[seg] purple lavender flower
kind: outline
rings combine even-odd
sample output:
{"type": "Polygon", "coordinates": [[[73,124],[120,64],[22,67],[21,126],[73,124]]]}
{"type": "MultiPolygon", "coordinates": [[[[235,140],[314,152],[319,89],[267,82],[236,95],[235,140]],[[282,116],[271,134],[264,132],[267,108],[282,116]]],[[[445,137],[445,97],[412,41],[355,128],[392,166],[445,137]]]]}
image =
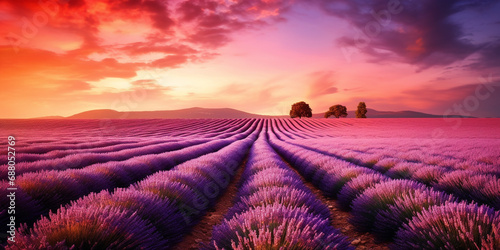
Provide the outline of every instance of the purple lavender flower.
{"type": "Polygon", "coordinates": [[[430,190],[417,190],[413,193],[407,193],[397,198],[392,205],[389,205],[388,209],[380,211],[376,216],[373,231],[378,240],[387,241],[392,239],[399,227],[408,222],[415,215],[423,210],[433,206],[457,201],[457,198],[441,192],[430,190]]]}
{"type": "MultiPolygon", "coordinates": [[[[173,201],[177,201],[178,203],[185,204],[191,207],[195,207],[195,198],[199,198],[197,194],[193,189],[186,185],[178,182],[167,182],[163,180],[154,178],[149,178],[141,182],[136,185],[135,188],[143,192],[150,192],[158,196],[163,199],[168,199],[173,201]]],[[[208,205],[208,201],[201,201],[200,203],[196,203],[198,207],[202,208],[208,205]]]]}
{"type": "Polygon", "coordinates": [[[258,191],[247,197],[243,197],[227,212],[226,218],[230,218],[236,214],[242,213],[244,211],[253,209],[260,206],[265,206],[275,204],[281,204],[287,207],[306,207],[309,212],[313,214],[317,214],[324,218],[328,219],[330,216],[330,211],[326,206],[311,193],[303,190],[290,187],[266,187],[258,190],[258,191]]]}
{"type": "Polygon", "coordinates": [[[115,207],[97,207],[89,206],[84,209],[78,208],[62,208],[55,214],[50,214],[49,219],[45,217],[38,221],[30,231],[24,227],[18,230],[15,243],[7,246],[7,249],[68,249],[72,248],[83,249],[124,249],[137,248],[146,249],[159,248],[168,243],[157,233],[152,225],[141,219],[135,213],[128,211],[122,211],[115,207]]]}
{"type": "Polygon", "coordinates": [[[279,175],[260,175],[251,182],[248,182],[240,188],[240,195],[250,195],[255,192],[262,188],[267,187],[298,187],[296,188],[307,190],[303,185],[302,181],[298,179],[288,176],[284,176],[277,174],[279,175]]]}
{"type": "Polygon", "coordinates": [[[360,231],[365,232],[371,230],[377,214],[386,209],[391,205],[395,203],[399,197],[405,194],[413,193],[419,190],[425,190],[426,186],[420,183],[408,180],[390,180],[392,181],[383,182],[375,185],[367,189],[352,202],[352,216],[349,221],[360,231]]]}
{"type": "Polygon", "coordinates": [[[455,194],[461,198],[489,205],[496,209],[500,209],[500,180],[496,176],[480,174],[475,174],[474,172],[466,171],[454,171],[444,175],[434,186],[441,190],[455,194]]]}
{"type": "Polygon", "coordinates": [[[34,200],[37,201],[47,210],[55,209],[69,200],[73,200],[78,198],[85,194],[86,187],[69,176],[60,173],[56,171],[42,171],[44,172],[31,173],[27,173],[17,180],[17,185],[28,195],[34,200]]]}
{"type": "Polygon", "coordinates": [[[362,174],[346,183],[341,190],[337,198],[337,202],[342,210],[347,211],[351,209],[351,205],[353,200],[362,193],[366,189],[373,186],[378,183],[389,180],[389,178],[381,174],[375,173],[373,174],[362,174]]]}
{"type": "Polygon", "coordinates": [[[443,167],[437,166],[426,166],[416,170],[412,175],[411,178],[412,179],[416,181],[421,182],[427,185],[433,185],[437,182],[440,177],[444,175],[447,171],[447,169],[443,167]]]}
{"type": "Polygon", "coordinates": [[[36,219],[38,219],[43,210],[36,200],[34,200],[21,189],[19,187],[12,196],[11,190],[7,190],[7,188],[11,187],[7,181],[2,181],[0,184],[0,204],[3,204],[0,208],[0,229],[4,230],[4,233],[8,231],[7,223],[9,223],[9,217],[11,216],[8,212],[11,200],[11,196],[15,198],[15,209],[16,223],[32,222],[36,219]]]}
{"type": "Polygon", "coordinates": [[[142,192],[132,189],[118,189],[113,193],[109,193],[108,191],[104,191],[98,194],[93,193],[71,204],[71,209],[77,209],[98,208],[115,207],[121,211],[127,211],[135,213],[143,220],[151,224],[170,242],[177,242],[188,229],[188,225],[183,218],[178,205],[175,200],[163,199],[153,193],[147,192],[142,192]]]}
{"type": "Polygon", "coordinates": [[[383,173],[387,172],[389,170],[394,166],[400,162],[402,162],[402,160],[397,158],[382,158],[384,159],[380,159],[372,168],[377,171],[383,173]]]}
{"type": "Polygon", "coordinates": [[[459,203],[449,203],[439,206],[434,206],[418,214],[414,217],[398,231],[392,249],[499,249],[500,245],[500,212],[486,206],[481,206],[464,202],[459,203]]]}
{"type": "Polygon", "coordinates": [[[395,179],[409,179],[417,169],[422,168],[423,165],[409,162],[401,162],[399,163],[398,163],[387,171],[385,174],[389,177],[395,179]]]}
{"type": "Polygon", "coordinates": [[[335,198],[345,184],[352,179],[360,175],[365,174],[374,173],[374,171],[370,169],[362,167],[356,167],[352,166],[352,167],[328,169],[326,174],[322,179],[319,185],[321,190],[325,192],[329,196],[335,198]]]}
{"type": "Polygon", "coordinates": [[[331,227],[328,219],[324,219],[315,215],[308,213],[305,208],[289,208],[279,204],[262,206],[257,207],[241,214],[237,214],[233,218],[224,220],[222,224],[214,227],[211,245],[216,249],[276,249],[280,248],[287,249],[352,249],[346,237],[341,235],[338,231],[331,227]]]}
{"type": "Polygon", "coordinates": [[[87,171],[101,175],[105,176],[106,179],[110,180],[113,184],[114,186],[121,187],[129,185],[131,183],[133,183],[133,179],[127,171],[113,164],[107,164],[105,165],[101,164],[97,164],[85,168],[85,171],[87,171]]]}

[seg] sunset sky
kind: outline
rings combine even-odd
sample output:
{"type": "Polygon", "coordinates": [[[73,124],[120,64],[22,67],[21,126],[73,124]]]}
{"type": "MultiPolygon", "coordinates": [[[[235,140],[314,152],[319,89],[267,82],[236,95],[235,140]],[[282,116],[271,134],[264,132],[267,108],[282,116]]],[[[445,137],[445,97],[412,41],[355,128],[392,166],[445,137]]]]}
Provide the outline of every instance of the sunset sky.
{"type": "Polygon", "coordinates": [[[38,1],[2,0],[0,4],[0,118],[25,118],[56,115],[66,116],[92,109],[113,109],[121,111],[165,110],[195,107],[218,108],[233,108],[252,113],[274,115],[288,114],[291,104],[300,101],[308,101],[315,113],[322,113],[335,104],[343,104],[353,111],[361,100],[370,108],[389,111],[410,110],[446,115],[463,111],[467,115],[500,118],[500,0],[404,0],[291,0],[196,0],[192,1],[174,0],[109,0],[105,1],[83,0],[38,1]]]}

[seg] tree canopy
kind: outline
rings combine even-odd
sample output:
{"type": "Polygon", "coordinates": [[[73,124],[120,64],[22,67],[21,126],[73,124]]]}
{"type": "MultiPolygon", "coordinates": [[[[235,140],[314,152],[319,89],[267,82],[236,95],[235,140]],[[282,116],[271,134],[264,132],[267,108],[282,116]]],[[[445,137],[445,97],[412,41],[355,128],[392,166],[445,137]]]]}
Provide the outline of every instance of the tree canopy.
{"type": "Polygon", "coordinates": [[[366,116],[367,110],[365,102],[360,102],[358,105],[357,109],[355,113],[356,113],[356,118],[367,118],[366,116]]]}
{"type": "Polygon", "coordinates": [[[345,106],[338,104],[337,105],[331,106],[327,112],[325,113],[324,117],[327,118],[333,115],[334,116],[337,118],[342,117],[347,117],[347,109],[345,106]]]}
{"type": "Polygon", "coordinates": [[[298,118],[305,117],[312,117],[312,110],[309,105],[303,101],[299,102],[298,102],[292,105],[290,112],[290,117],[293,118],[300,117],[298,118]]]}

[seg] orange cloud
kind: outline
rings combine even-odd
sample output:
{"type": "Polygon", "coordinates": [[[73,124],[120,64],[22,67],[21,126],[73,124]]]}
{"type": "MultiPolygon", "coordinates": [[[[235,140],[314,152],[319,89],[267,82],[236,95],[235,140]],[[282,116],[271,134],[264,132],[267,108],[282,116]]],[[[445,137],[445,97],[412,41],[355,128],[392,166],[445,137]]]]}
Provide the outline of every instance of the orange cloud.
{"type": "MultiPolygon", "coordinates": [[[[0,40],[0,73],[2,77],[0,81],[2,104],[17,103],[18,111],[28,106],[41,113],[55,107],[75,108],[83,103],[98,101],[105,101],[100,97],[115,98],[115,93],[128,92],[120,88],[106,93],[106,87],[99,88],[99,84],[113,78],[124,79],[123,83],[130,82],[130,92],[146,90],[160,99],[171,89],[145,79],[136,79],[138,71],[154,68],[169,69],[178,67],[183,64],[204,62],[218,56],[216,50],[230,41],[234,32],[263,24],[255,14],[249,15],[247,9],[251,6],[256,6],[258,13],[263,13],[267,16],[277,15],[287,1],[166,1],[159,0],[139,1],[89,0],[55,1],[20,1],[8,0],[0,3],[0,10],[6,23],[0,29],[2,36],[0,40]],[[74,105],[61,105],[62,102],[74,102],[74,105]]],[[[31,112],[23,111],[24,116],[37,116],[31,112]]],[[[11,116],[4,111],[1,116],[11,116]]]]}

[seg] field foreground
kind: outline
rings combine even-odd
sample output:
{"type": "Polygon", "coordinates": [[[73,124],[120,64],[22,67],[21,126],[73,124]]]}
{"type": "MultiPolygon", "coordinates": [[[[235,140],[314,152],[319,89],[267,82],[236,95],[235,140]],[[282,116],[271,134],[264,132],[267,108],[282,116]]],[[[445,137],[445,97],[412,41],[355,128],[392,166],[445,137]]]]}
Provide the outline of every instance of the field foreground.
{"type": "Polygon", "coordinates": [[[500,119],[433,119],[190,119],[180,120],[0,120],[0,175],[0,216],[2,243],[8,249],[175,249],[337,249],[500,249],[500,119]],[[15,160],[7,159],[9,136],[15,137],[15,160]],[[12,184],[6,178],[14,173],[15,179],[12,184]],[[8,226],[15,223],[15,232],[8,226]]]}

